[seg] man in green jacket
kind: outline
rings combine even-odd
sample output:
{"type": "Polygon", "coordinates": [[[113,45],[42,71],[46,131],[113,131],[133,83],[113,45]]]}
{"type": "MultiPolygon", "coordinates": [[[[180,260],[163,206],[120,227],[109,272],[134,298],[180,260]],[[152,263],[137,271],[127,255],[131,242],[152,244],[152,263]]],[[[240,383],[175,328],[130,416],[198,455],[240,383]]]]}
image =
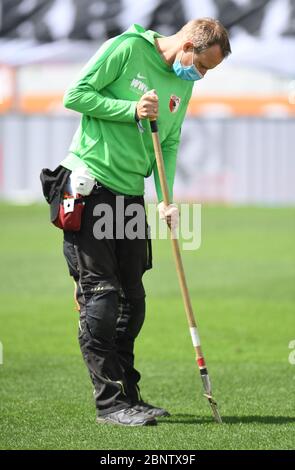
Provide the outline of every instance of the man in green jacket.
{"type": "Polygon", "coordinates": [[[145,293],[142,281],[143,273],[151,267],[150,251],[145,214],[142,222],[145,236],[132,239],[125,234],[123,238],[116,236],[119,221],[115,219],[112,235],[103,237],[96,235],[95,226],[98,220],[99,208],[106,204],[118,215],[118,198],[123,198],[123,230],[130,219],[127,215],[129,206],[136,204],[144,209],[144,179],[153,173],[158,200],[160,217],[166,220],[169,226],[178,226],[178,209],[173,203],[173,186],[180,133],[194,83],[219,64],[231,52],[227,32],[217,20],[205,18],[190,21],[175,35],[166,37],[135,24],[124,33],[106,42],[84,68],[76,81],[67,91],[64,98],[64,106],[82,114],[81,122],[71,144],[69,155],[60,165],[73,172],[84,171],[96,180],[92,193],[85,197],[85,205],[80,232],[64,232],[64,251],[71,275],[75,278],[80,315],[79,336],[81,350],[93,383],[97,412],[97,422],[130,425],[156,424],[155,418],[169,415],[166,410],[147,404],[141,399],[138,383],[141,375],[134,367],[134,341],[143,325],[145,313],[145,293]],[[149,124],[149,119],[157,119],[171,203],[168,207],[163,202],[149,124]]]}

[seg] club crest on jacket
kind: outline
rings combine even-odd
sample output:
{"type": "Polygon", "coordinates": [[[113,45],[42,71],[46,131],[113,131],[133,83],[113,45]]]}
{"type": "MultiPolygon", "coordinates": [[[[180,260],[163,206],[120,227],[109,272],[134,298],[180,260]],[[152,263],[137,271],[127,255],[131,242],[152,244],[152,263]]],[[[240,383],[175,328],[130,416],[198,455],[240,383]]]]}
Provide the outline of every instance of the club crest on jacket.
{"type": "Polygon", "coordinates": [[[178,110],[180,103],[181,99],[175,95],[171,95],[169,103],[169,108],[172,113],[178,112],[176,111],[178,110]]]}

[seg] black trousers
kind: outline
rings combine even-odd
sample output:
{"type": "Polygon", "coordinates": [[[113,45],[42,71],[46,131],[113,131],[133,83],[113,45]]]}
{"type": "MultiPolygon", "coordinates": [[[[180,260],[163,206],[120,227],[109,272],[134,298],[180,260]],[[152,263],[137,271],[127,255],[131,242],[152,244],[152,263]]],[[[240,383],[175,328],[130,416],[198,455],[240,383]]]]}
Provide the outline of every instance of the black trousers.
{"type": "MultiPolygon", "coordinates": [[[[80,306],[79,340],[81,351],[95,389],[95,401],[98,414],[103,415],[136,403],[140,398],[139,386],[140,374],[134,367],[134,342],[142,327],[145,316],[145,293],[142,281],[143,273],[151,267],[151,242],[148,236],[148,227],[145,214],[143,197],[119,197],[105,188],[99,187],[89,196],[85,197],[85,206],[82,218],[81,230],[77,232],[64,232],[64,253],[70,272],[76,283],[76,298],[80,306]],[[125,230],[133,215],[126,215],[126,209],[131,214],[134,204],[142,209],[143,217],[139,217],[139,224],[138,237],[127,236],[125,230]],[[96,226],[105,214],[102,210],[107,205],[113,214],[112,237],[110,237],[110,230],[105,230],[105,236],[100,232],[98,237],[96,226]]],[[[99,225],[99,229],[106,227],[99,225]]]]}

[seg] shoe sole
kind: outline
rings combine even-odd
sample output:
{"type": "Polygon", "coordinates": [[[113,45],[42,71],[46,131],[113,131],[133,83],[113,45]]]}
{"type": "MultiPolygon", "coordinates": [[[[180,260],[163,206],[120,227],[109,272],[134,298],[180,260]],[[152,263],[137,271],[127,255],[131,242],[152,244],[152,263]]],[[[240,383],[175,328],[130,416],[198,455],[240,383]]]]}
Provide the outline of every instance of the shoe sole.
{"type": "Polygon", "coordinates": [[[153,426],[157,425],[157,421],[153,418],[152,419],[140,424],[126,424],[111,420],[111,419],[100,418],[96,418],[96,423],[99,424],[113,425],[128,426],[132,427],[147,426],[153,426]]]}
{"type": "Polygon", "coordinates": [[[152,411],[150,415],[151,416],[153,416],[155,418],[159,418],[170,417],[171,415],[170,413],[166,411],[166,412],[161,413],[163,414],[157,414],[153,415],[152,411]]]}

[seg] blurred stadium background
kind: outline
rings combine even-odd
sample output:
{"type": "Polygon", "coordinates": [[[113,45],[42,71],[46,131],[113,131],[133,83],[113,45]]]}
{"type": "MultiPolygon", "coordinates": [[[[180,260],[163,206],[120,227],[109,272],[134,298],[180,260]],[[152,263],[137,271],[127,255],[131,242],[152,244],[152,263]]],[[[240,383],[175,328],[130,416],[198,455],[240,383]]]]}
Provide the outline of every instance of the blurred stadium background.
{"type": "MultiPolygon", "coordinates": [[[[65,156],[79,116],[62,108],[62,95],[81,67],[106,39],[122,32],[135,22],[166,35],[172,34],[191,18],[209,16],[218,17],[230,32],[233,54],[221,67],[209,73],[204,80],[196,84],[183,130],[175,189],[176,199],[233,204],[295,205],[295,161],[294,157],[295,109],[295,0],[143,0],[136,2],[129,0],[0,0],[0,198],[20,202],[32,202],[41,200],[39,174],[42,167],[54,168],[65,156]]],[[[149,198],[155,197],[152,179],[147,181],[146,191],[149,198]]]]}

